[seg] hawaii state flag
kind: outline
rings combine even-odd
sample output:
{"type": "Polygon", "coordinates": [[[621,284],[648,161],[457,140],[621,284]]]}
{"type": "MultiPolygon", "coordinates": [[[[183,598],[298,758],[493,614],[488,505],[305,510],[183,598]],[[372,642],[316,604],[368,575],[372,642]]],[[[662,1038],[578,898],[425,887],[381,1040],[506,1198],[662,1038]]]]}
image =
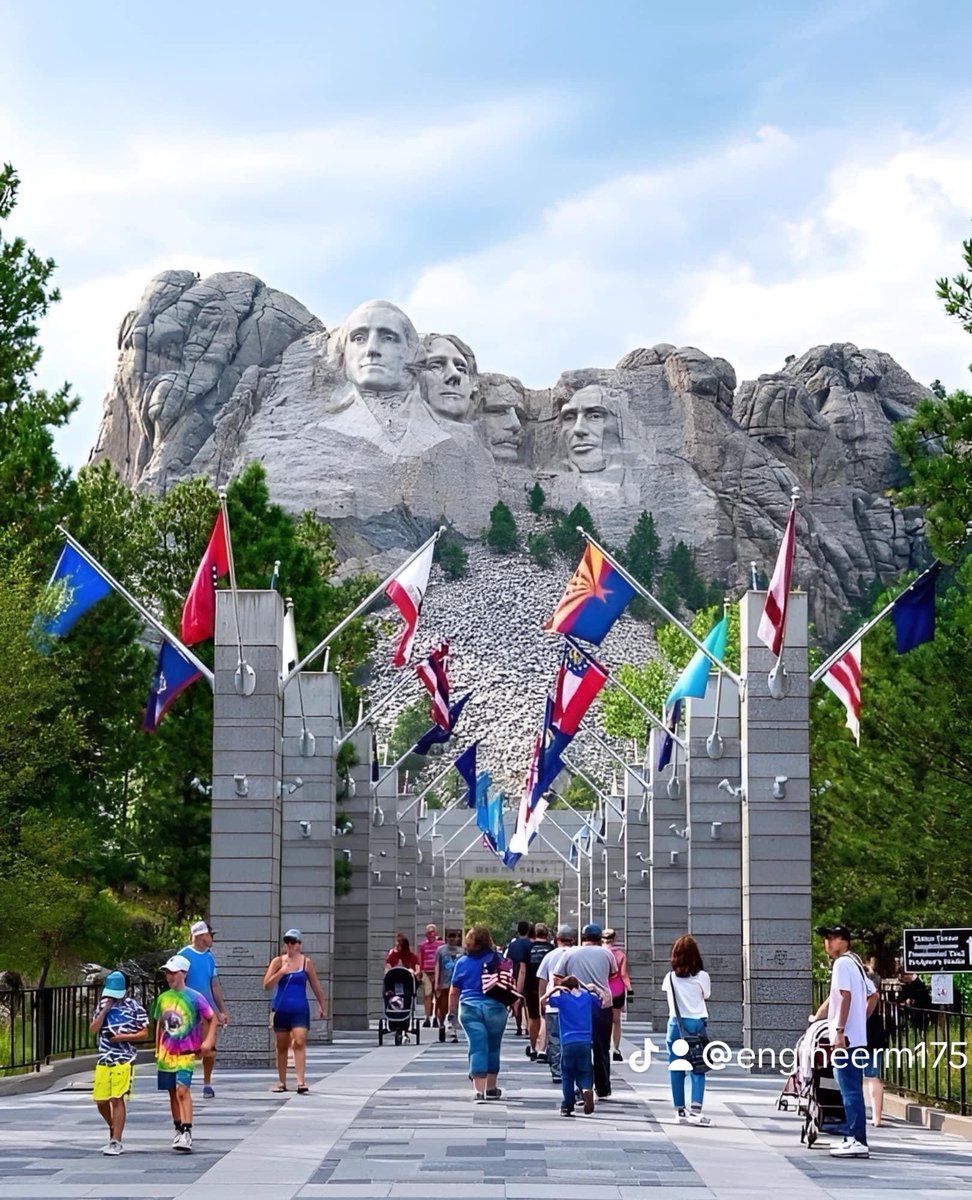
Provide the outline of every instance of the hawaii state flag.
{"type": "Polygon", "coordinates": [[[586,658],[576,647],[567,642],[564,647],[555,685],[551,721],[564,734],[575,735],[583,718],[594,700],[608,679],[608,671],[594,660],[586,658]]]}
{"type": "Polygon", "coordinates": [[[580,638],[595,644],[599,644],[636,592],[600,550],[588,543],[580,562],[552,616],[544,626],[544,630],[580,638]]]}
{"type": "Polygon", "coordinates": [[[858,746],[860,745],[861,677],[861,641],[858,641],[822,675],[822,681],[840,700],[846,708],[846,725],[852,733],[858,746]]]}
{"type": "Polygon", "coordinates": [[[215,631],[216,597],[216,580],[229,573],[229,555],[223,510],[219,509],[210,539],[185,601],[181,621],[181,641],[188,646],[213,638],[215,631]]]}
{"type": "Polygon", "coordinates": [[[201,676],[201,672],[177,649],[166,640],[162,645],[150,689],[142,724],[144,732],[155,733],[162,718],[179,695],[201,676]]]}
{"type": "Polygon", "coordinates": [[[785,630],[795,547],[795,507],[791,506],[777,560],[769,587],[757,633],[760,640],[778,657],[782,648],[785,630]]]}
{"type": "Polygon", "coordinates": [[[422,603],[427,589],[434,551],[434,543],[430,543],[423,552],[390,580],[385,589],[386,595],[398,609],[405,622],[405,627],[393,656],[393,667],[400,668],[406,666],[410,659],[422,603]]]}
{"type": "Polygon", "coordinates": [[[415,669],[420,680],[429,692],[431,697],[431,719],[442,728],[447,728],[449,723],[449,698],[450,688],[446,666],[449,654],[449,643],[443,640],[415,669]]]}

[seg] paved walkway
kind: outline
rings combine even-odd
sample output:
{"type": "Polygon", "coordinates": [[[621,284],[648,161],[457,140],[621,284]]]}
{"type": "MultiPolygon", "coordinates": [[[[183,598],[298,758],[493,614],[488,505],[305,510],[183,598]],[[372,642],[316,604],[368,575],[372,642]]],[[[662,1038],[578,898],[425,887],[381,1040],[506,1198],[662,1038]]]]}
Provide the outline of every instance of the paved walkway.
{"type": "MultiPolygon", "coordinates": [[[[872,1133],[872,1159],[860,1162],[833,1161],[824,1149],[806,1150],[799,1143],[800,1120],[775,1108],[780,1081],[733,1070],[711,1075],[706,1108],[716,1124],[707,1129],[672,1125],[665,1064],[638,1075],[626,1064],[615,1064],[613,1094],[591,1117],[560,1118],[559,1089],[552,1086],[546,1068],[525,1061],[522,1040],[507,1036],[500,1102],[471,1104],[463,1047],[424,1041],[420,1046],[377,1048],[375,1034],[343,1034],[334,1046],[311,1050],[310,1096],[270,1095],[271,1071],[217,1069],[215,1101],[196,1100],[193,1155],[178,1155],[169,1148],[172,1134],[166,1098],[155,1091],[152,1067],[140,1066],[121,1158],[104,1158],[105,1128],[87,1094],[87,1075],[60,1082],[43,1094],[0,1097],[0,1198],[207,1198],[211,1200],[339,1200],[413,1197],[431,1200],[538,1200],[571,1196],[581,1200],[634,1200],[650,1194],[682,1200],[876,1200],[892,1193],[925,1199],[972,1195],[972,1142],[894,1122],[872,1133]]],[[[632,1027],[623,1047],[626,1055],[641,1044],[632,1027]]]]}

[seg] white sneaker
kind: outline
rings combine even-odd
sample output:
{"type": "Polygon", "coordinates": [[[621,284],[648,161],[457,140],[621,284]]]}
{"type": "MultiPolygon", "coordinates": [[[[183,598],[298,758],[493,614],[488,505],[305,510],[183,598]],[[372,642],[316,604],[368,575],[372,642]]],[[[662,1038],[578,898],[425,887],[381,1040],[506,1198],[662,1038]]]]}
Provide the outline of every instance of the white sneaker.
{"type": "Polygon", "coordinates": [[[178,1151],[188,1153],[192,1151],[192,1138],[190,1130],[185,1130],[180,1133],[177,1141],[173,1143],[173,1148],[178,1151]]]}
{"type": "Polygon", "coordinates": [[[852,1138],[847,1138],[844,1142],[830,1150],[830,1155],[836,1157],[869,1158],[869,1149],[867,1145],[863,1144],[852,1138]]]}
{"type": "Polygon", "coordinates": [[[171,1144],[173,1149],[178,1148],[181,1142],[182,1135],[182,1131],[176,1131],[171,1144]]]}
{"type": "Polygon", "coordinates": [[[691,1125],[707,1127],[712,1125],[712,1120],[701,1112],[690,1112],[686,1121],[691,1125]]]}
{"type": "Polygon", "coordinates": [[[689,1118],[687,1113],[683,1110],[676,1110],[675,1119],[675,1123],[679,1125],[685,1125],[689,1124],[689,1118]]]}
{"type": "Polygon", "coordinates": [[[125,1152],[121,1141],[113,1139],[102,1149],[103,1155],[110,1156],[118,1156],[125,1152]]]}

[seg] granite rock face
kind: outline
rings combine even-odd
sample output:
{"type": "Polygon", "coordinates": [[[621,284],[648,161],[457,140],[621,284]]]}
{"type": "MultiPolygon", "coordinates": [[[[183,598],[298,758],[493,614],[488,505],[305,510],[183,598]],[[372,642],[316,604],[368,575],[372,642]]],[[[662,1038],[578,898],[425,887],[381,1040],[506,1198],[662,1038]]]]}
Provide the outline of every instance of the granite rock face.
{"type": "Polygon", "coordinates": [[[221,484],[254,459],[264,463],[273,499],[294,511],[313,510],[335,527],[340,550],[351,563],[382,569],[444,519],[469,540],[478,537],[498,499],[525,515],[530,487],[539,480],[550,505],[566,510],[583,502],[611,543],[623,543],[643,509],[653,513],[662,540],[680,539],[694,547],[701,572],[737,589],[749,579],[751,561],[771,571],[795,484],[801,489],[795,581],[809,592],[812,617],[825,640],[875,577],[887,582],[919,561],[922,551],[920,513],[895,509],[884,493],[901,481],[890,432],[927,392],[886,354],[845,344],[815,347],[776,372],[738,384],[731,363],[695,348],[663,344],[632,350],[613,368],[568,369],[549,389],[532,390],[507,375],[479,370],[473,350],[455,334],[418,333],[405,313],[383,300],[364,303],[330,332],[298,302],[242,272],[200,278],[174,270],[155,278],[120,329],[118,369],[92,459],[109,458],[130,485],[154,491],[195,473],[221,484]]]}

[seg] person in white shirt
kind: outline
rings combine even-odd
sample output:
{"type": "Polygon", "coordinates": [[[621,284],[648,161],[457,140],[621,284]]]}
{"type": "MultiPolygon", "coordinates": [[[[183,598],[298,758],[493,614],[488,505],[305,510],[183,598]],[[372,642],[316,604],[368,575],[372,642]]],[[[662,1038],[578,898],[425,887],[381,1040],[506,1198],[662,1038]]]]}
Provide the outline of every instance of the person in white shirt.
{"type": "Polygon", "coordinates": [[[670,1067],[670,1084],[678,1123],[708,1126],[712,1122],[702,1112],[705,1088],[705,1074],[691,1071],[684,1054],[677,1054],[673,1047],[683,1034],[699,1034],[705,1031],[708,1014],[706,1004],[711,992],[711,979],[704,969],[702,957],[695,939],[688,933],[678,938],[672,946],[670,955],[671,969],[661,985],[668,998],[669,1016],[666,1038],[670,1064],[680,1063],[684,1066],[670,1067]],[[691,1109],[687,1112],[685,1102],[685,1074],[691,1075],[691,1109]]]}
{"type": "Polygon", "coordinates": [[[857,956],[850,952],[851,934],[845,925],[819,926],[815,932],[824,938],[824,947],[833,964],[830,994],[810,1020],[828,1019],[833,1056],[834,1076],[840,1090],[846,1118],[843,1142],[830,1150],[832,1156],[843,1158],[869,1158],[862,1071],[867,1064],[867,1018],[877,1002],[877,993],[857,956]]]}

